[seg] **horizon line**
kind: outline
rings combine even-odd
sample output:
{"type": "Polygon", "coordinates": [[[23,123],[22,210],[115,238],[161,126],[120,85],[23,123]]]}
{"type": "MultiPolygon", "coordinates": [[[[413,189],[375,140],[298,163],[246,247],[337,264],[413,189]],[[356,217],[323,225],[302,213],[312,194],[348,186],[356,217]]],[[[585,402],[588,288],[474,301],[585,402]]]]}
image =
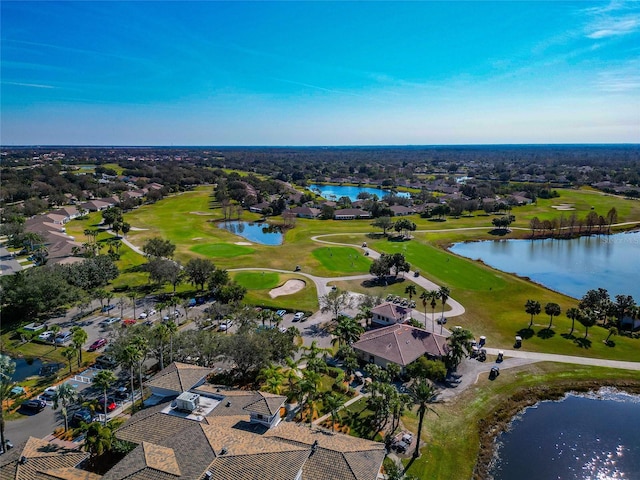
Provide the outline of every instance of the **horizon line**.
{"type": "Polygon", "coordinates": [[[202,144],[184,145],[158,144],[154,145],[148,144],[70,144],[20,144],[0,145],[0,149],[33,148],[272,148],[276,149],[281,148],[362,148],[423,148],[446,147],[519,147],[527,146],[534,147],[573,146],[631,146],[640,147],[640,143],[622,142],[609,142],[607,143],[471,143],[449,144],[370,144],[316,145],[288,145],[284,144],[278,145],[208,145],[202,144]]]}

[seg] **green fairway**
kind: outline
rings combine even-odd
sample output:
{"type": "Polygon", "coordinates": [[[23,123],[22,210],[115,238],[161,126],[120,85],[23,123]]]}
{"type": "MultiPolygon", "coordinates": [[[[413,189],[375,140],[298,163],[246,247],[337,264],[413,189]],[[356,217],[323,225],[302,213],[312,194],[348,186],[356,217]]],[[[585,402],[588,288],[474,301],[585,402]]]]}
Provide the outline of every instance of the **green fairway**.
{"type": "Polygon", "coordinates": [[[236,282],[249,290],[271,289],[277,286],[280,282],[280,274],[273,272],[237,272],[232,276],[236,282]]]}
{"type": "Polygon", "coordinates": [[[343,247],[328,246],[315,249],[312,253],[313,257],[319,261],[326,269],[332,272],[363,273],[368,273],[371,260],[363,255],[362,251],[353,248],[343,247]]]}
{"type": "Polygon", "coordinates": [[[240,245],[220,243],[215,243],[213,244],[202,244],[196,245],[190,248],[190,251],[209,257],[216,258],[230,258],[254,253],[256,251],[249,247],[240,245]]]}

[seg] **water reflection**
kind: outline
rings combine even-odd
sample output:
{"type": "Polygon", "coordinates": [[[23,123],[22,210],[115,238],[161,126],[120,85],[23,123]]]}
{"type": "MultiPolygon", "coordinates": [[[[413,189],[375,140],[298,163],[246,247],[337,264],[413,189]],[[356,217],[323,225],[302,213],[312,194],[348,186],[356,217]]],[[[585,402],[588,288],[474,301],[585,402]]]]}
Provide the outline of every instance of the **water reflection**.
{"type": "Polygon", "coordinates": [[[600,287],[606,288],[612,296],[619,294],[631,295],[640,300],[640,284],[636,283],[637,273],[640,268],[640,231],[606,236],[594,236],[565,240],[554,239],[534,240],[504,240],[456,244],[450,248],[455,253],[473,259],[481,259],[487,264],[495,268],[527,277],[550,288],[580,299],[587,290],[600,287]]]}
{"type": "Polygon", "coordinates": [[[219,227],[253,242],[265,245],[280,245],[283,240],[283,234],[281,228],[267,223],[255,222],[231,221],[219,223],[219,227]]]}

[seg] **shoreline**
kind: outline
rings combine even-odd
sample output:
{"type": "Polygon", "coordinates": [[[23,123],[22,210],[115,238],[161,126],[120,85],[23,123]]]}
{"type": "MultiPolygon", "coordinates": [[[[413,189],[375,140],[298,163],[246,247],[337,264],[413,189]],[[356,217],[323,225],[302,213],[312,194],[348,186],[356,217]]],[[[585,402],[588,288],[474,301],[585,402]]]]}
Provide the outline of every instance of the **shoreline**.
{"type": "Polygon", "coordinates": [[[472,480],[484,480],[492,478],[490,474],[491,465],[495,458],[497,436],[507,430],[514,418],[528,408],[542,401],[556,401],[571,393],[581,394],[598,391],[599,389],[607,387],[631,394],[640,395],[640,379],[636,380],[627,380],[607,381],[595,380],[575,381],[567,380],[554,385],[544,385],[525,388],[513,394],[486,416],[478,420],[478,430],[480,441],[478,453],[472,475],[472,480]]]}

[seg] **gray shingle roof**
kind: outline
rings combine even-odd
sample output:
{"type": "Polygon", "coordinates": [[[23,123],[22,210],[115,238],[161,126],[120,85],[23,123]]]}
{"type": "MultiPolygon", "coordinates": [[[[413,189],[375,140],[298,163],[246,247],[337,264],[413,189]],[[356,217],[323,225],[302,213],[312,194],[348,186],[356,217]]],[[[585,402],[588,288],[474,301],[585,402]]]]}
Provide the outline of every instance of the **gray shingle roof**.
{"type": "Polygon", "coordinates": [[[370,331],[362,334],[359,340],[352,345],[354,349],[382,358],[402,366],[406,366],[421,356],[427,354],[437,357],[446,355],[446,338],[406,324],[395,324],[389,326],[370,331]]]}
{"type": "Polygon", "coordinates": [[[178,362],[174,362],[159,372],[150,380],[144,384],[151,388],[156,387],[181,393],[187,391],[192,388],[204,378],[213,371],[212,369],[178,362]]]}

